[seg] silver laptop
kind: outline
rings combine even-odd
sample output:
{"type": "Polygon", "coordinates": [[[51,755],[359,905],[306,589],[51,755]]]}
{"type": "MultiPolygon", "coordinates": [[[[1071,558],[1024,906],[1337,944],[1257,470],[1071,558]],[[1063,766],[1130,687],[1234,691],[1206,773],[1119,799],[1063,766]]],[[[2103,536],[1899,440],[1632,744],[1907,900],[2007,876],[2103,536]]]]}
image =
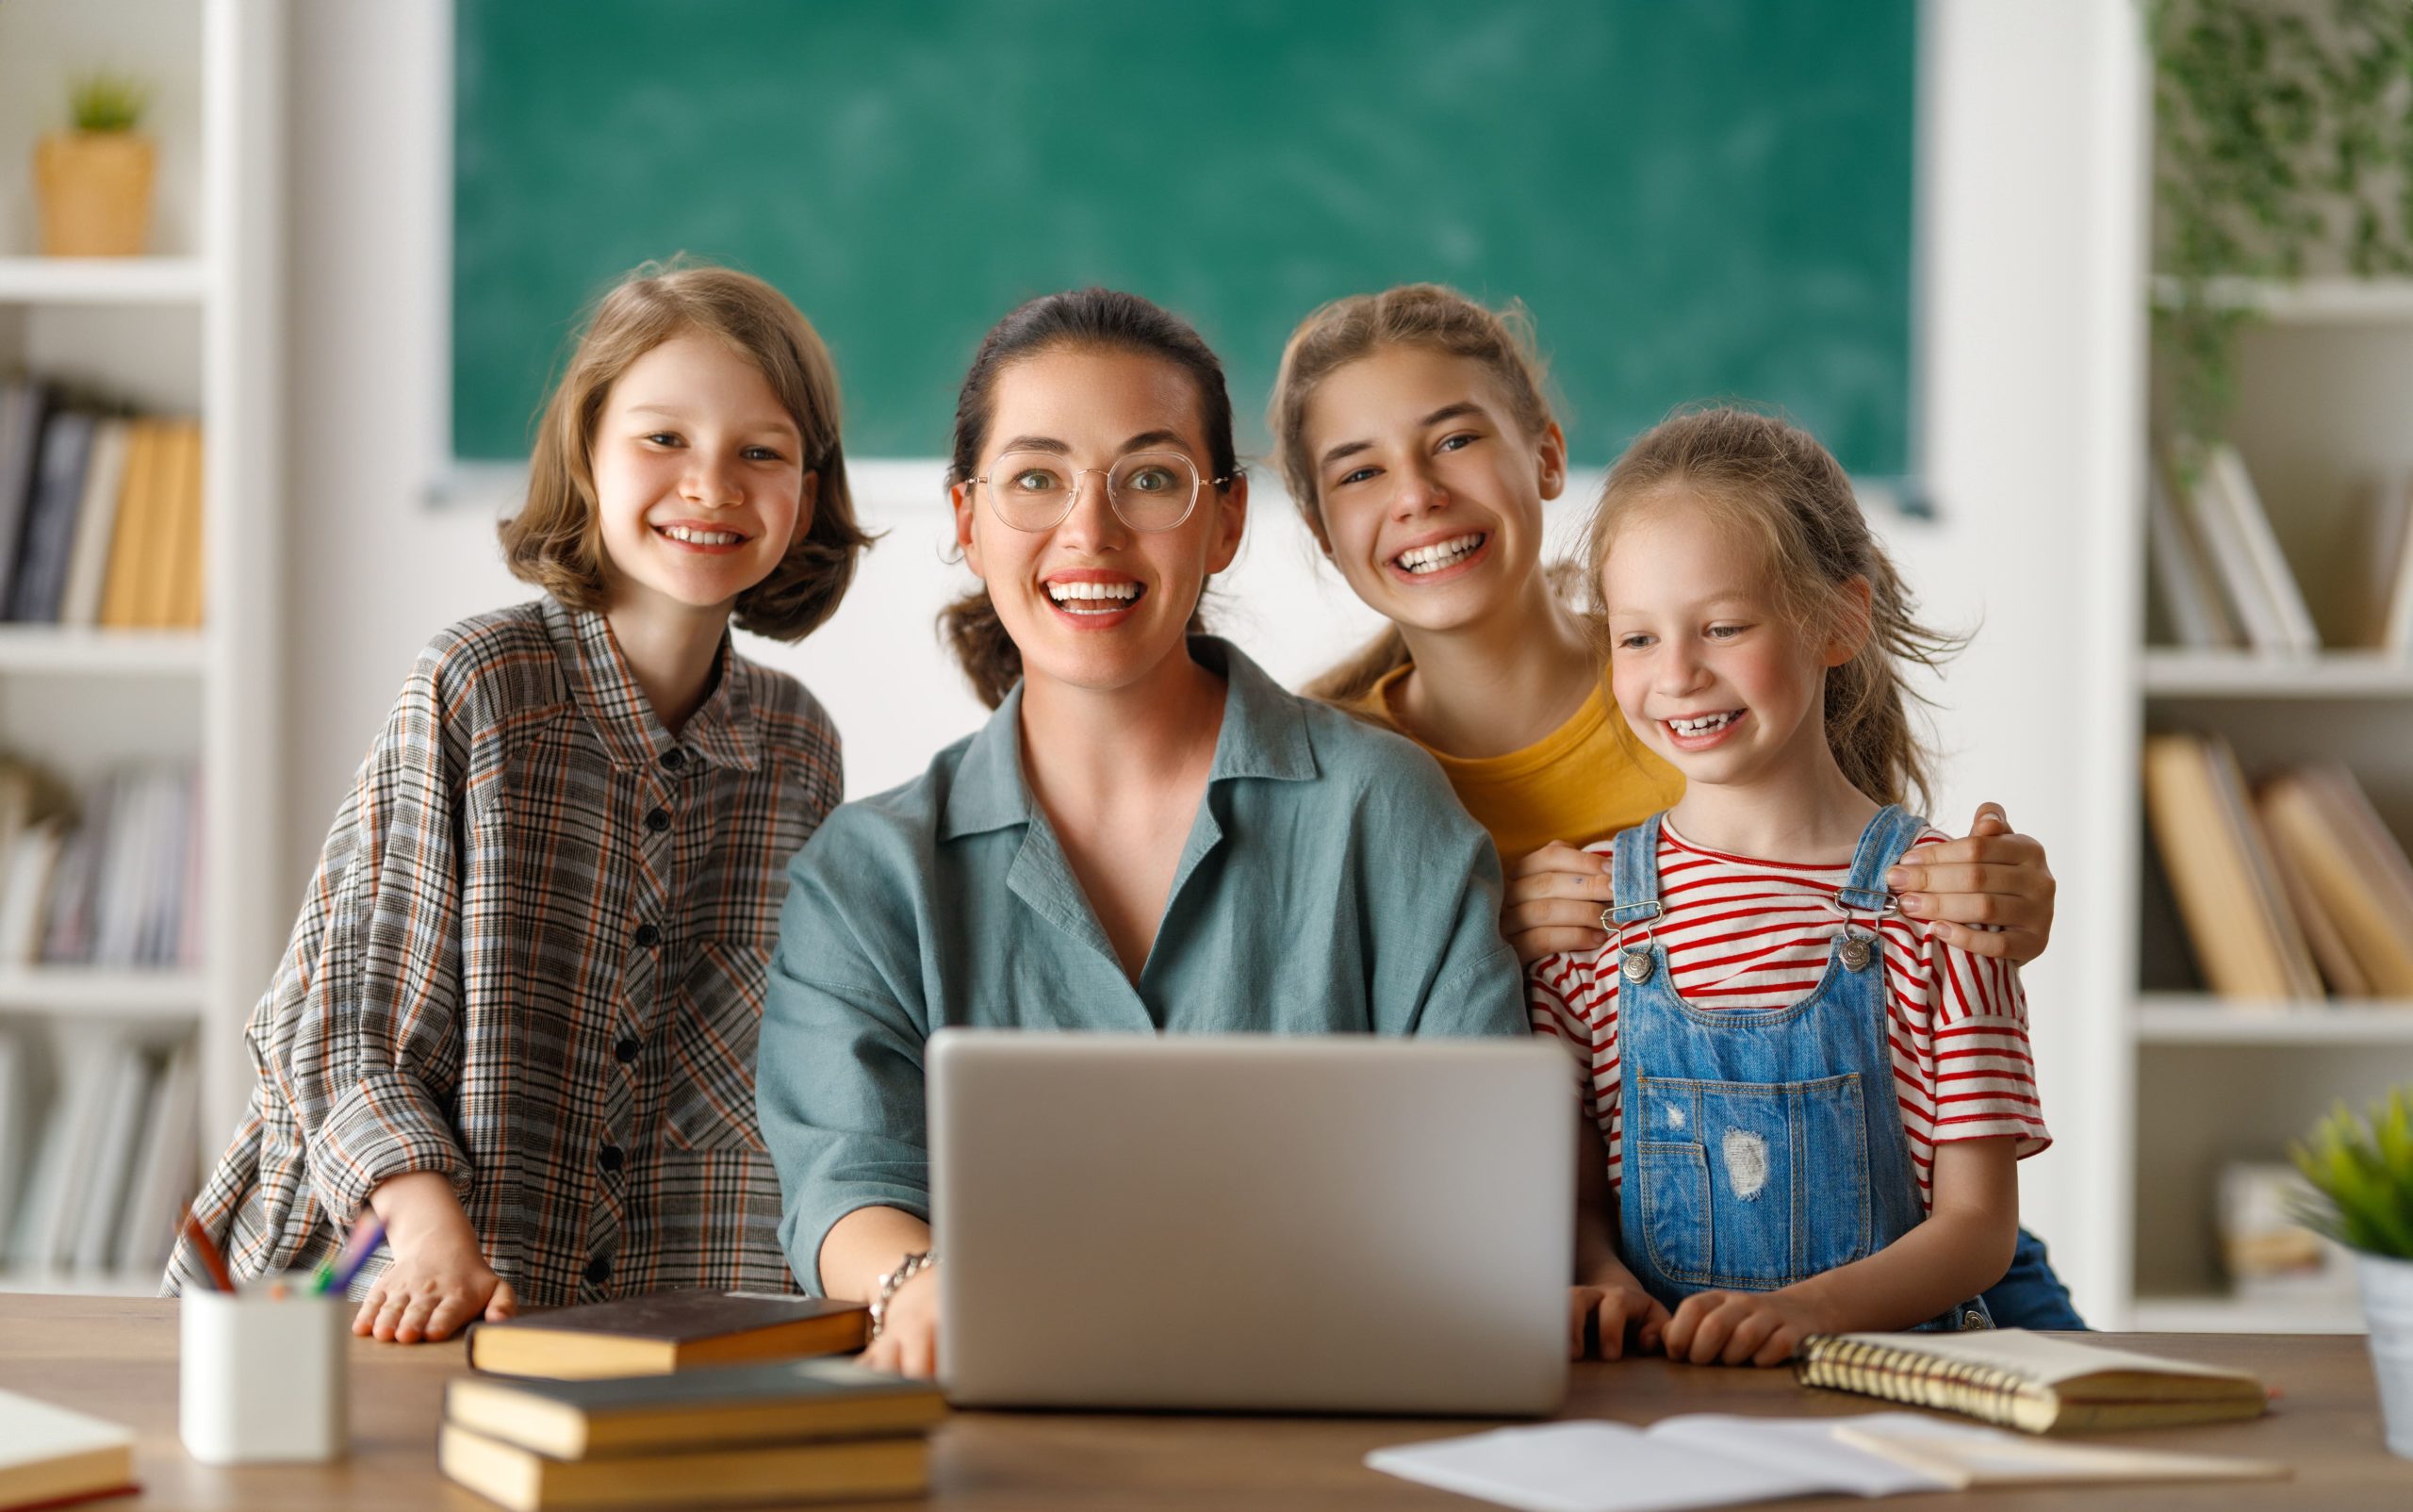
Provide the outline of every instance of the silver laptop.
{"type": "Polygon", "coordinates": [[[1575,1093],[1565,1052],[1535,1040],[1151,1036],[944,1029],[931,1039],[928,1072],[943,1387],[959,1405],[1499,1415],[1544,1414],[1560,1405],[1566,1386],[1566,1294],[1571,1273],[1575,1093]]]}

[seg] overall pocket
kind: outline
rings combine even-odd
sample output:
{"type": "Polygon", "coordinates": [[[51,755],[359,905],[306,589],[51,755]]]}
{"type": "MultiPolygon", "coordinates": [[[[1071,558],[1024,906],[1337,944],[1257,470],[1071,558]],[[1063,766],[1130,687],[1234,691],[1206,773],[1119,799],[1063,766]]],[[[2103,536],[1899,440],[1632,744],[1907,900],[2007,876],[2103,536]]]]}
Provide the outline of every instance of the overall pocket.
{"type": "Polygon", "coordinates": [[[1629,1111],[1625,1136],[1633,1145],[1650,1259],[1670,1280],[1696,1287],[1765,1291],[1850,1262],[1867,1254],[1871,1228],[1863,1087],[1857,1074],[1804,1082],[1760,1084],[1636,1077],[1639,1107],[1629,1111]]]}

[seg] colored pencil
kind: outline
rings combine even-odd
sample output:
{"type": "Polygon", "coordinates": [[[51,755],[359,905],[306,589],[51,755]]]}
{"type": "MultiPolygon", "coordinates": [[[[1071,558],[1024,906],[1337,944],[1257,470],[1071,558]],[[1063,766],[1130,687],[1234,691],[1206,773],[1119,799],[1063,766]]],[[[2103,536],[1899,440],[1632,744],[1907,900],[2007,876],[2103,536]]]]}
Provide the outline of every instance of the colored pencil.
{"type": "Polygon", "coordinates": [[[215,1288],[221,1291],[235,1292],[237,1287],[220,1250],[197,1221],[188,1204],[180,1207],[176,1228],[188,1241],[206,1271],[215,1288]]]}

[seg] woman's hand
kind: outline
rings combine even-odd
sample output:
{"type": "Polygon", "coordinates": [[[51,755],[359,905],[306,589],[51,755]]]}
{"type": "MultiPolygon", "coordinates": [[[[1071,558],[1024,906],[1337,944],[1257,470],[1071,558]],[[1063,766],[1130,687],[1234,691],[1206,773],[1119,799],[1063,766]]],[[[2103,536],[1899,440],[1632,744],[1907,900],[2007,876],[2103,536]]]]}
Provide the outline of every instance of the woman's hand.
{"type": "Polygon", "coordinates": [[[884,1310],[882,1330],[862,1353],[858,1361],[863,1367],[917,1379],[930,1379],[936,1375],[939,1320],[939,1295],[932,1266],[923,1268],[895,1290],[884,1310]]]}
{"type": "Polygon", "coordinates": [[[1614,1360],[1623,1357],[1630,1329],[1636,1353],[1657,1352],[1671,1316],[1666,1307],[1629,1277],[1621,1282],[1605,1278],[1598,1285],[1574,1285],[1569,1291],[1569,1359],[1585,1357],[1587,1327],[1597,1320],[1597,1352],[1600,1358],[1614,1360]]]}
{"type": "Polygon", "coordinates": [[[1831,1331],[1822,1307],[1792,1287],[1769,1292],[1704,1291],[1683,1298],[1665,1331],[1665,1350],[1670,1359],[1699,1364],[1777,1366],[1791,1358],[1806,1336],[1831,1331]]]}
{"type": "Polygon", "coordinates": [[[1551,953],[1593,953],[1607,943],[1610,935],[1600,927],[1602,911],[1614,900],[1611,859],[1556,841],[1518,860],[1510,868],[1502,914],[1502,931],[1524,966],[1551,953]]]}
{"type": "Polygon", "coordinates": [[[389,1179],[371,1192],[370,1205],[386,1224],[386,1241],[394,1258],[373,1285],[352,1322],[353,1334],[399,1343],[444,1340],[460,1325],[480,1319],[497,1323],[517,1313],[516,1292],[486,1263],[478,1238],[445,1176],[433,1173],[417,1173],[389,1179]]]}
{"type": "Polygon", "coordinates": [[[1896,865],[1886,876],[1903,912],[1912,918],[1933,921],[1937,937],[1948,945],[1970,953],[2027,963],[2044,952],[2052,927],[2056,886],[2040,842],[2013,832],[2000,805],[1981,804],[1967,837],[1917,850],[1918,861],[1896,865]]]}

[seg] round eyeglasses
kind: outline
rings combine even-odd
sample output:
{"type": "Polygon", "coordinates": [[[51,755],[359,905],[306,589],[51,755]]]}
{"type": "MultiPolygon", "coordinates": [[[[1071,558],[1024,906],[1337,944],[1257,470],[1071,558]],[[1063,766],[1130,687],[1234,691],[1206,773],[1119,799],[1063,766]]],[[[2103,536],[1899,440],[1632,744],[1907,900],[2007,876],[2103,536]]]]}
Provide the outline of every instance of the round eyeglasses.
{"type": "MultiPolygon", "coordinates": [[[[1069,516],[1084,476],[1104,473],[1109,509],[1127,528],[1139,533],[1159,533],[1178,528],[1192,513],[1202,483],[1198,468],[1185,453],[1167,452],[1136,452],[1121,457],[1108,468],[1075,468],[1064,457],[1051,452],[1017,452],[1000,454],[991,465],[987,474],[967,480],[985,488],[996,517],[1010,528],[1034,533],[1054,529],[1069,516]]],[[[1232,481],[1228,476],[1208,480],[1219,487],[1232,481]]]]}

